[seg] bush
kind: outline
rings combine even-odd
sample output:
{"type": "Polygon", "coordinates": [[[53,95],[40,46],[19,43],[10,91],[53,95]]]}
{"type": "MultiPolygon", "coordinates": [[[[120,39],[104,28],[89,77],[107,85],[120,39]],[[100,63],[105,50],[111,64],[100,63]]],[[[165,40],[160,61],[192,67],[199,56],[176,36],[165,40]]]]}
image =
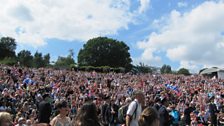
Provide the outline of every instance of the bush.
{"type": "Polygon", "coordinates": [[[16,58],[11,57],[8,57],[4,58],[4,59],[0,61],[0,64],[3,64],[11,66],[15,65],[17,62],[16,58]]]}
{"type": "Polygon", "coordinates": [[[75,70],[84,71],[89,71],[87,72],[93,71],[106,73],[111,72],[117,72],[115,73],[125,72],[125,68],[121,67],[117,68],[114,68],[107,66],[96,67],[92,66],[71,66],[71,69],[75,70]]]}
{"type": "Polygon", "coordinates": [[[186,75],[190,75],[190,74],[189,70],[185,68],[180,68],[182,69],[179,69],[177,73],[180,74],[186,75]]]}

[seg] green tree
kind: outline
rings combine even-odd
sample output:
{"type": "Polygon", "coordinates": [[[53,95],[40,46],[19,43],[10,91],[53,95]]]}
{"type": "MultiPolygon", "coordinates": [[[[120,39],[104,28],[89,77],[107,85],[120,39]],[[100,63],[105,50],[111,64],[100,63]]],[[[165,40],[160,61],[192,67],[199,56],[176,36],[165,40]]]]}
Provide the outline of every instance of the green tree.
{"type": "Polygon", "coordinates": [[[129,48],[124,42],[120,41],[119,41],[105,37],[97,37],[99,38],[95,38],[88,40],[86,44],[85,43],[83,49],[80,50],[78,54],[78,64],[81,66],[92,66],[96,67],[101,66],[120,67],[124,67],[126,70],[130,70],[132,65],[131,64],[132,61],[130,57],[129,48]]]}
{"type": "Polygon", "coordinates": [[[49,66],[50,62],[50,54],[49,53],[45,55],[44,54],[43,61],[44,59],[44,64],[45,68],[47,66],[49,66]]]}
{"type": "Polygon", "coordinates": [[[61,57],[60,55],[55,63],[55,67],[64,68],[68,68],[75,65],[75,62],[73,58],[74,52],[74,50],[72,49],[69,50],[69,55],[66,57],[61,57]]]}
{"type": "Polygon", "coordinates": [[[146,65],[145,64],[140,62],[139,65],[138,64],[135,68],[138,72],[143,73],[152,73],[152,68],[150,66],[146,65]]]}
{"type": "Polygon", "coordinates": [[[17,56],[18,60],[20,63],[20,65],[28,67],[32,67],[33,63],[33,56],[32,56],[30,51],[26,50],[23,50],[19,52],[17,56]]]}
{"type": "Polygon", "coordinates": [[[172,72],[171,66],[169,65],[164,64],[160,70],[162,74],[171,74],[172,72]]]}
{"type": "Polygon", "coordinates": [[[69,57],[74,58],[74,49],[69,49],[69,57]]]}
{"type": "Polygon", "coordinates": [[[10,37],[2,37],[0,40],[0,60],[1,60],[7,57],[15,57],[15,53],[16,45],[15,39],[14,39],[10,37]]]}
{"type": "Polygon", "coordinates": [[[34,67],[38,68],[43,67],[45,66],[44,59],[43,61],[42,53],[40,53],[37,51],[34,55],[34,60],[33,58],[34,63],[34,67]]]}
{"type": "Polygon", "coordinates": [[[70,65],[76,64],[75,63],[74,59],[69,56],[65,57],[61,57],[59,56],[55,64],[56,68],[57,67],[67,68],[71,66],[70,65]]]}
{"type": "Polygon", "coordinates": [[[190,73],[188,69],[184,68],[180,68],[177,73],[180,74],[186,75],[190,75],[190,73]]]}

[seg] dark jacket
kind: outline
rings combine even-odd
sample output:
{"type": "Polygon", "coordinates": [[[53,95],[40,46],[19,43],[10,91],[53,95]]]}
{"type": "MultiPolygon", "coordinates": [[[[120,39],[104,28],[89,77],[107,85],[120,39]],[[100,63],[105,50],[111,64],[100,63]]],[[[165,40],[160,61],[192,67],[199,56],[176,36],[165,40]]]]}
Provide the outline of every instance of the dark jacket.
{"type": "Polygon", "coordinates": [[[189,107],[185,109],[184,112],[184,117],[185,123],[186,125],[190,125],[191,121],[190,113],[193,112],[194,109],[191,107],[189,107]]]}
{"type": "Polygon", "coordinates": [[[108,109],[110,109],[110,106],[107,104],[103,104],[101,107],[101,118],[103,125],[108,125],[110,121],[110,117],[109,119],[110,116],[108,112],[108,109]]]}
{"type": "Polygon", "coordinates": [[[159,111],[160,107],[162,106],[160,105],[156,103],[156,104],[153,105],[153,108],[158,111],[159,111]]]}
{"type": "Polygon", "coordinates": [[[216,105],[214,103],[210,103],[209,106],[210,117],[211,121],[211,125],[212,125],[216,126],[217,124],[217,115],[216,115],[218,112],[216,105]]]}
{"type": "Polygon", "coordinates": [[[163,107],[160,107],[159,111],[160,121],[160,126],[170,126],[170,119],[169,114],[165,106],[161,106],[163,107]]]}

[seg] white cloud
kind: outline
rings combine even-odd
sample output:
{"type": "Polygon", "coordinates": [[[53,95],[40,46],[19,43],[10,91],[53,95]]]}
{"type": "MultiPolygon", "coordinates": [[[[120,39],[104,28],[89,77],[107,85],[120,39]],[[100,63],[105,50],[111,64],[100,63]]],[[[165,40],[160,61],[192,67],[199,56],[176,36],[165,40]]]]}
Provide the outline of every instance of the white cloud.
{"type": "Polygon", "coordinates": [[[154,62],[155,57],[159,57],[154,53],[159,51],[164,52],[169,59],[173,61],[178,61],[182,65],[179,67],[186,67],[192,69],[196,69],[203,65],[210,66],[217,66],[224,67],[224,58],[222,58],[224,54],[224,48],[223,50],[224,40],[224,7],[224,2],[220,2],[208,1],[210,2],[205,2],[193,9],[189,12],[183,13],[173,10],[170,15],[160,28],[158,33],[151,33],[145,41],[138,42],[138,47],[144,50],[143,54],[142,54],[140,59],[145,59],[150,58],[151,62],[154,62]]]}
{"type": "MultiPolygon", "coordinates": [[[[0,34],[3,36],[9,36],[13,37],[21,44],[27,44],[36,47],[42,46],[46,44],[46,39],[50,38],[54,38],[71,41],[72,40],[78,40],[85,41],[93,37],[109,35],[116,34],[118,30],[123,29],[128,29],[128,25],[134,21],[135,14],[131,13],[130,8],[131,0],[62,0],[15,0],[0,0],[1,4],[0,5],[1,10],[0,13],[0,34]]],[[[141,0],[141,6],[139,7],[141,11],[144,11],[147,7],[149,0],[141,0]]]]}
{"type": "Polygon", "coordinates": [[[156,57],[154,53],[156,53],[156,48],[149,48],[147,43],[144,41],[140,42],[138,42],[137,45],[137,47],[141,48],[139,49],[144,49],[144,51],[141,55],[141,57],[135,58],[137,57],[132,58],[133,60],[133,64],[139,64],[139,62],[140,62],[154,66],[160,66],[162,65],[162,61],[161,57],[157,56],[156,57]]]}
{"type": "Polygon", "coordinates": [[[186,68],[190,70],[192,74],[193,73],[198,73],[202,66],[203,68],[203,65],[201,65],[196,64],[192,61],[181,61],[180,64],[180,68],[179,66],[178,70],[181,68],[186,68]]]}
{"type": "Polygon", "coordinates": [[[187,7],[188,6],[187,2],[178,2],[177,5],[179,8],[187,7]]]}
{"type": "Polygon", "coordinates": [[[141,13],[145,12],[148,8],[150,4],[150,0],[139,0],[140,2],[139,13],[141,13]]]}

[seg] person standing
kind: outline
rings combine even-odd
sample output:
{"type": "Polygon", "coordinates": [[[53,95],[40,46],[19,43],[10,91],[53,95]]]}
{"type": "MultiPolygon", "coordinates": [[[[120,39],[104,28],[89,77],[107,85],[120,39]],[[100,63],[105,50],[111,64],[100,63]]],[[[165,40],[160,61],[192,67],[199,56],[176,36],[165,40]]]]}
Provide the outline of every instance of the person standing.
{"type": "Polygon", "coordinates": [[[153,107],[156,111],[160,111],[159,110],[162,105],[161,104],[161,100],[157,95],[154,99],[154,103],[153,107]]]}
{"type": "Polygon", "coordinates": [[[25,118],[21,117],[18,119],[18,124],[14,126],[23,126],[27,123],[26,122],[25,118]]]}
{"type": "Polygon", "coordinates": [[[116,126],[118,122],[118,109],[119,109],[118,105],[115,104],[115,99],[112,99],[110,104],[109,107],[111,109],[107,109],[110,111],[108,112],[110,116],[110,119],[109,126],[116,126]]]}
{"type": "Polygon", "coordinates": [[[52,110],[50,102],[50,96],[49,94],[45,94],[41,97],[43,97],[43,100],[39,103],[38,108],[38,119],[39,123],[45,123],[49,124],[50,123],[50,119],[52,110]]]}
{"type": "Polygon", "coordinates": [[[210,101],[209,106],[209,110],[211,122],[211,126],[217,126],[217,114],[218,112],[217,107],[214,103],[214,96],[213,96],[208,100],[210,101]]]}
{"type": "Polygon", "coordinates": [[[139,125],[140,126],[160,126],[159,123],[159,116],[157,110],[154,109],[156,108],[147,107],[141,114],[138,121],[139,125]]]}
{"type": "Polygon", "coordinates": [[[139,118],[142,111],[142,106],[146,105],[145,104],[145,97],[143,92],[141,91],[134,91],[133,96],[134,99],[130,104],[127,111],[126,118],[126,126],[139,126],[138,122],[138,118],[139,118]]]}
{"type": "Polygon", "coordinates": [[[69,109],[66,101],[64,100],[59,101],[56,105],[56,107],[59,112],[59,114],[55,117],[53,118],[50,124],[52,126],[72,126],[70,118],[67,116],[69,113],[69,109]]]}
{"type": "Polygon", "coordinates": [[[176,110],[176,106],[174,104],[170,106],[171,110],[170,114],[172,117],[172,121],[171,119],[172,123],[172,126],[179,126],[180,124],[179,125],[180,117],[180,112],[176,110]]]}
{"type": "Polygon", "coordinates": [[[186,103],[186,109],[184,111],[184,118],[185,124],[186,126],[190,126],[191,122],[191,118],[190,115],[192,111],[193,113],[193,108],[189,106],[189,103],[186,103]]]}
{"type": "Polygon", "coordinates": [[[73,122],[73,126],[101,126],[98,119],[97,114],[97,109],[95,104],[91,102],[88,102],[84,104],[78,112],[76,117],[74,121],[73,122]]]}
{"type": "Polygon", "coordinates": [[[103,126],[108,126],[110,122],[110,113],[111,115],[110,111],[111,113],[110,100],[110,96],[105,96],[103,105],[101,107],[101,111],[100,109],[101,113],[100,116],[101,114],[101,119],[103,126]]]}
{"type": "Polygon", "coordinates": [[[169,104],[166,98],[161,98],[161,108],[160,106],[158,113],[159,111],[160,121],[160,126],[170,126],[170,121],[171,123],[170,119],[169,112],[168,114],[167,108],[169,104]]]}

